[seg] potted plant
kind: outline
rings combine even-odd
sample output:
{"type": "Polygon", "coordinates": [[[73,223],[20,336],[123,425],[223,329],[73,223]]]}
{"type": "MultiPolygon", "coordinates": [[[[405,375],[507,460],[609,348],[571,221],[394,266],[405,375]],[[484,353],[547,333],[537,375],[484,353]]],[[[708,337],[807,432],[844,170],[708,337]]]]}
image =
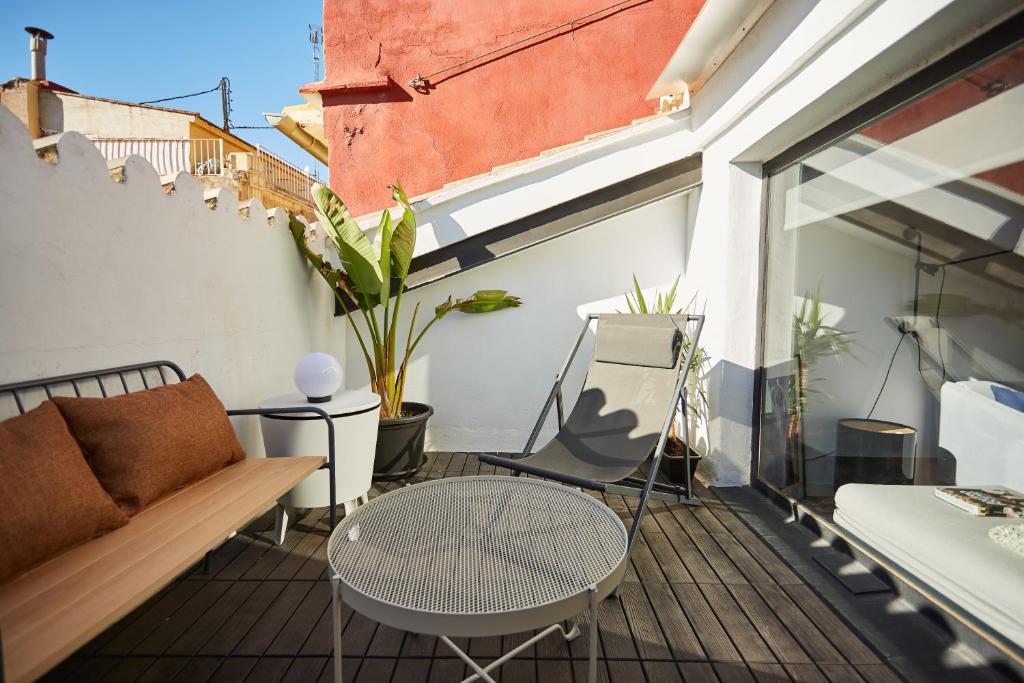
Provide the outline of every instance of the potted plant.
{"type": "Polygon", "coordinates": [[[793,482],[798,481],[803,457],[802,437],[803,421],[809,398],[822,392],[814,387],[810,372],[812,368],[824,359],[846,353],[853,355],[854,334],[826,324],[821,308],[822,284],[820,281],[814,293],[805,292],[800,308],[793,314],[792,329],[792,353],[796,366],[788,391],[786,437],[788,458],[787,479],[793,482]]]}
{"type": "Polygon", "coordinates": [[[392,195],[402,211],[402,218],[395,221],[387,210],[382,213],[375,242],[371,243],[340,198],[326,186],[315,184],[311,191],[318,223],[336,252],[342,267],[338,269],[326,258],[310,249],[306,236],[306,226],[294,217],[290,221],[291,232],[301,252],[328,284],[349,322],[364,356],[371,389],[381,397],[380,420],[373,475],[378,479],[394,479],[410,476],[422,467],[426,423],[433,411],[429,405],[404,401],[405,387],[410,359],[427,331],[439,320],[453,311],[475,314],[520,306],[520,300],[502,290],[481,290],[466,298],[453,300],[451,296],[435,308],[433,317],[416,333],[416,325],[420,304],[415,305],[407,330],[401,334],[399,328],[399,313],[416,241],[416,221],[405,193],[397,182],[391,189],[392,195]],[[355,323],[356,310],[365,325],[365,332],[355,323]]]}
{"type": "MultiPolygon", "coordinates": [[[[684,429],[691,430],[706,422],[708,402],[704,373],[711,361],[705,349],[698,345],[694,351],[687,381],[687,405],[690,424],[684,425],[684,429]]],[[[625,293],[627,305],[631,314],[642,314],[683,315],[692,307],[696,299],[696,294],[685,307],[676,308],[675,304],[680,276],[676,278],[668,292],[658,292],[655,300],[649,303],[646,299],[634,273],[633,277],[634,291],[625,293]]],[[[678,433],[677,420],[672,420],[662,462],[662,471],[671,482],[682,483],[686,476],[686,446],[678,433]]],[[[694,473],[703,455],[690,446],[691,458],[690,477],[694,473]]],[[[689,353],[691,340],[684,334],[682,353],[689,353]]]]}

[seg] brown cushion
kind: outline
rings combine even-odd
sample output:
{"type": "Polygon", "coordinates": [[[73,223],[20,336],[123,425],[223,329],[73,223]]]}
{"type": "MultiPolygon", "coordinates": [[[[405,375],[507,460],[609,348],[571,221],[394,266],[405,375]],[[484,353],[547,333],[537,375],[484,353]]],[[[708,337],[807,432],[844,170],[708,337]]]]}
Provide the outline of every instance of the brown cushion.
{"type": "Polygon", "coordinates": [[[80,448],[55,405],[48,400],[25,414],[0,423],[0,498],[3,508],[0,518],[0,582],[20,573],[72,546],[128,523],[128,517],[103,489],[90,469],[80,448]]]}
{"type": "Polygon", "coordinates": [[[167,493],[244,458],[245,454],[236,437],[222,404],[202,376],[194,375],[184,382],[109,398],[82,398],[58,397],[54,399],[101,484],[128,514],[132,515],[167,493]]]}

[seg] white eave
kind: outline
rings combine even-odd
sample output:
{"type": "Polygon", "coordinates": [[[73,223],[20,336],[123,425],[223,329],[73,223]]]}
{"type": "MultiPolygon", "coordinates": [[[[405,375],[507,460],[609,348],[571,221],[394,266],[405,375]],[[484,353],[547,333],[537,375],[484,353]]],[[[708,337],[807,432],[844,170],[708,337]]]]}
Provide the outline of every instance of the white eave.
{"type": "MultiPolygon", "coordinates": [[[[548,150],[535,157],[500,166],[480,175],[450,183],[440,189],[411,198],[417,214],[418,232],[415,252],[418,256],[544,210],[578,197],[682,159],[696,152],[690,141],[689,112],[672,112],[639,119],[623,127],[590,135],[583,140],[548,150]]],[[[374,239],[382,210],[357,217],[358,222],[368,236],[374,239]]]]}
{"type": "Polygon", "coordinates": [[[687,93],[691,95],[698,90],[724,62],[775,0],[706,0],[700,12],[646,97],[652,99],[679,93],[687,93]]]}

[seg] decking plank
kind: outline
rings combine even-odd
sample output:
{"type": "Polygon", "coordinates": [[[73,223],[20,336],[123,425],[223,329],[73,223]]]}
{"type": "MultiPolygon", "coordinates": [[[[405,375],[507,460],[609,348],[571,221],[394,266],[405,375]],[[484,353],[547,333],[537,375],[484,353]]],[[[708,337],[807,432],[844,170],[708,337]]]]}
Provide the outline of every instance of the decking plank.
{"type": "Polygon", "coordinates": [[[278,683],[282,679],[292,663],[292,659],[279,657],[266,657],[258,660],[245,679],[246,683],[278,683]]]}
{"type": "Polygon", "coordinates": [[[199,582],[182,581],[175,583],[156,603],[148,602],[149,609],[145,609],[138,617],[130,621],[130,628],[126,627],[119,630],[117,636],[111,639],[99,650],[100,654],[109,655],[128,654],[151,633],[193,597],[203,585],[199,582]]]}
{"type": "Polygon", "coordinates": [[[713,613],[718,617],[736,648],[747,662],[776,662],[775,657],[761,635],[735,600],[727,587],[718,585],[706,585],[700,587],[713,613]]]}
{"type": "Polygon", "coordinates": [[[709,602],[700,588],[692,584],[672,584],[672,588],[684,613],[692,626],[709,661],[739,662],[743,659],[720,620],[716,610],[709,602]]]}
{"type": "Polygon", "coordinates": [[[620,600],[631,633],[641,659],[667,660],[672,658],[672,654],[662,632],[661,627],[655,615],[654,610],[642,586],[638,583],[628,582],[621,585],[620,600]]]}
{"type": "Polygon", "coordinates": [[[199,654],[211,656],[225,656],[230,654],[268,609],[277,599],[288,584],[284,582],[260,582],[238,609],[231,613],[228,618],[199,649],[199,654]]]}
{"type": "Polygon", "coordinates": [[[195,595],[132,650],[133,655],[160,655],[167,651],[171,644],[197,623],[233,585],[226,582],[206,582],[195,595]]]}
{"type": "Polygon", "coordinates": [[[398,660],[391,679],[396,683],[425,683],[429,677],[431,660],[424,658],[403,658],[398,660]]]}
{"type": "Polygon", "coordinates": [[[825,604],[809,586],[803,584],[799,585],[783,585],[784,590],[819,629],[828,635],[831,642],[849,663],[868,665],[881,663],[876,654],[825,604]]]}
{"type": "Polygon", "coordinates": [[[752,585],[733,585],[728,588],[750,622],[768,645],[779,662],[790,663],[810,663],[810,658],[789,632],[773,611],[764,601],[752,585]]]}
{"type": "Polygon", "coordinates": [[[718,678],[721,683],[756,683],[756,680],[747,666],[735,663],[714,663],[713,668],[718,678]]]}
{"type": "Polygon", "coordinates": [[[166,650],[167,654],[174,655],[195,655],[203,645],[214,636],[229,618],[239,610],[249,599],[259,584],[252,582],[238,582],[231,584],[226,592],[207,609],[205,613],[180,635],[166,650]]]}
{"type": "Polygon", "coordinates": [[[795,639],[808,654],[814,662],[845,663],[844,659],[824,634],[818,629],[779,585],[762,585],[754,587],[760,596],[779,619],[784,623],[795,639]]]}
{"type": "Polygon", "coordinates": [[[310,589],[280,630],[268,647],[264,654],[280,656],[292,654],[299,652],[320,618],[327,610],[331,602],[330,585],[326,582],[320,581],[313,584],[310,589]]]}
{"type": "Polygon", "coordinates": [[[303,683],[316,680],[328,662],[328,658],[316,657],[297,657],[292,660],[286,674],[281,678],[282,683],[303,683]]]}
{"type": "Polygon", "coordinates": [[[828,683],[826,678],[817,666],[810,664],[787,664],[783,666],[790,678],[796,683],[828,683]]]}
{"type": "Polygon", "coordinates": [[[718,678],[715,673],[714,669],[710,663],[690,662],[683,662],[678,665],[683,678],[686,683],[718,683],[718,678]]]}
{"type": "Polygon", "coordinates": [[[295,610],[312,588],[315,582],[288,582],[267,609],[259,617],[233,650],[232,654],[238,656],[248,655],[259,656],[263,654],[274,640],[288,621],[295,610]]]}
{"type": "Polygon", "coordinates": [[[706,660],[707,656],[696,633],[684,613],[669,585],[665,584],[650,584],[645,586],[654,613],[661,626],[674,659],[684,661],[706,660]]]}
{"type": "Polygon", "coordinates": [[[198,657],[190,659],[183,667],[181,667],[171,680],[176,682],[187,683],[196,683],[209,680],[212,675],[224,660],[218,657],[198,657]]]}
{"type": "Polygon", "coordinates": [[[393,672],[397,663],[395,659],[377,659],[370,658],[364,659],[356,675],[355,680],[359,683],[378,683],[391,680],[393,672]]]}
{"type": "Polygon", "coordinates": [[[864,683],[864,680],[853,666],[848,664],[818,664],[820,668],[830,683],[864,683]]]}
{"type": "Polygon", "coordinates": [[[679,523],[666,504],[660,502],[656,504],[653,516],[657,519],[668,541],[682,561],[685,568],[695,583],[721,583],[721,579],[679,523]]]}
{"type": "Polygon", "coordinates": [[[638,655],[620,600],[606,599],[600,605],[598,609],[598,629],[604,652],[606,657],[618,659],[637,659],[638,655]]]}
{"type": "Polygon", "coordinates": [[[644,533],[646,546],[650,551],[656,567],[660,570],[658,574],[652,574],[651,581],[674,583],[694,583],[693,577],[680,557],[676,552],[668,538],[664,533],[644,533]]]}
{"type": "Polygon", "coordinates": [[[754,663],[749,665],[749,669],[751,674],[758,683],[787,683],[791,680],[789,675],[785,668],[780,664],[764,663],[754,663]]]}
{"type": "Polygon", "coordinates": [[[657,661],[653,662],[645,661],[643,664],[643,670],[649,683],[685,683],[677,666],[674,662],[667,662],[657,661]]]}

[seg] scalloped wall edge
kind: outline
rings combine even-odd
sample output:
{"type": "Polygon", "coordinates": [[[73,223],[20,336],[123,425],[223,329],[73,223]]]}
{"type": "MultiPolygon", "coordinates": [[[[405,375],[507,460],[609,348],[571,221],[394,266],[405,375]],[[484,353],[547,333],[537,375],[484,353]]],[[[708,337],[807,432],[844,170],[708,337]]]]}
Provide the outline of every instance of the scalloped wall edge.
{"type": "MultiPolygon", "coordinates": [[[[81,140],[95,151],[95,160],[106,167],[109,178],[114,182],[123,184],[148,175],[156,178],[164,194],[171,196],[177,195],[178,186],[184,183],[198,185],[196,179],[188,173],[180,172],[176,174],[159,176],[150,162],[137,154],[111,160],[105,159],[93,143],[80,133],[71,131],[32,140],[26,128],[15,118],[16,127],[11,125],[12,116],[0,116],[0,134],[21,136],[34,150],[35,154],[42,162],[54,165],[60,164],[62,150],[71,147],[82,148],[81,140]],[[142,169],[141,165],[148,167],[148,171],[142,169]]],[[[263,213],[270,227],[288,227],[288,212],[280,208],[265,209],[258,199],[237,200],[235,195],[226,187],[203,190],[203,201],[210,210],[234,206],[240,219],[245,220],[263,213]]]]}

